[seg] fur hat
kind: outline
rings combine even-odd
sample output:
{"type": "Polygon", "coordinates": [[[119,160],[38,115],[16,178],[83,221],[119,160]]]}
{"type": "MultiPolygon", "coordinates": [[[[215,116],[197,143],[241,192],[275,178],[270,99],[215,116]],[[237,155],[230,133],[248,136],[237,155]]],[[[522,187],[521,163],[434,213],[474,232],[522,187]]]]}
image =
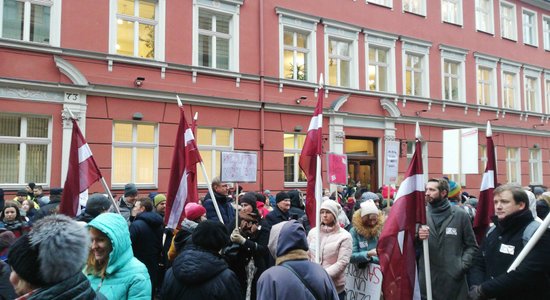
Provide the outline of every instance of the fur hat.
{"type": "Polygon", "coordinates": [[[105,195],[97,193],[93,193],[88,199],[86,206],[85,212],[90,215],[94,217],[96,217],[103,212],[107,211],[111,206],[111,202],[105,195]]]}
{"type": "Polygon", "coordinates": [[[125,185],[124,190],[124,196],[137,196],[138,192],[137,188],[136,188],[135,184],[131,183],[129,183],[125,185]]]}
{"type": "Polygon", "coordinates": [[[371,200],[368,200],[360,204],[361,210],[361,217],[362,217],[369,214],[378,214],[379,211],[375,203],[371,200]]]}
{"type": "Polygon", "coordinates": [[[217,252],[229,244],[230,240],[227,231],[226,227],[222,223],[218,221],[207,220],[200,223],[195,229],[192,234],[192,238],[193,244],[203,249],[212,251],[217,252]]]}
{"type": "Polygon", "coordinates": [[[58,214],[48,216],[36,222],[30,233],[19,238],[10,248],[8,256],[9,263],[15,272],[24,280],[37,287],[44,287],[56,284],[73,276],[82,270],[88,256],[89,250],[89,237],[86,230],[83,226],[79,226],[77,222],[64,215],[58,214]]]}
{"type": "Polygon", "coordinates": [[[166,196],[163,194],[156,194],[158,195],[154,196],[154,205],[155,207],[162,202],[165,202],[166,200],[166,196]]]}
{"type": "Polygon", "coordinates": [[[341,209],[341,208],[340,204],[333,200],[327,200],[323,202],[320,209],[324,209],[329,210],[334,216],[336,221],[340,213],[341,209]]]}
{"type": "Polygon", "coordinates": [[[276,199],[276,203],[278,203],[286,199],[289,199],[290,201],[290,197],[288,193],[286,192],[279,192],[278,194],[277,192],[276,199]]]}
{"type": "Polygon", "coordinates": [[[449,189],[448,198],[451,199],[456,198],[459,196],[461,189],[461,185],[454,181],[449,181],[449,189]]]}
{"type": "Polygon", "coordinates": [[[206,209],[202,206],[196,203],[190,202],[192,203],[188,203],[185,207],[185,214],[187,219],[190,220],[196,220],[206,213],[206,209]]]}

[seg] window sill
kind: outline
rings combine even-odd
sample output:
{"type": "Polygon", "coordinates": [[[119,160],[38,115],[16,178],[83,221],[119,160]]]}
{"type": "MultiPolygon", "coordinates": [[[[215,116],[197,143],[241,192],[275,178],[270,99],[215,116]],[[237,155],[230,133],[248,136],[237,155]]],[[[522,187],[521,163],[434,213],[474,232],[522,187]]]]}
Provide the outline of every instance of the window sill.
{"type": "Polygon", "coordinates": [[[463,24],[457,23],[455,23],[448,21],[443,20],[442,23],[445,24],[446,24],[460,28],[463,28],[463,24]]]}
{"type": "Polygon", "coordinates": [[[522,43],[526,46],[528,46],[534,48],[538,48],[538,44],[533,44],[525,43],[526,42],[522,43]]]}
{"type": "Polygon", "coordinates": [[[410,11],[403,10],[403,13],[412,15],[424,18],[427,18],[426,14],[418,13],[410,11]]]}
{"type": "Polygon", "coordinates": [[[512,38],[508,38],[503,36],[501,36],[502,41],[503,40],[512,42],[517,43],[517,37],[516,39],[512,38]]]}
{"type": "Polygon", "coordinates": [[[52,46],[48,44],[39,43],[16,40],[12,39],[0,38],[0,46],[8,48],[11,48],[23,50],[27,50],[45,53],[58,54],[62,54],[62,50],[60,48],[52,46]]]}
{"type": "Polygon", "coordinates": [[[477,32],[480,33],[487,35],[489,35],[493,37],[496,35],[492,32],[484,31],[485,30],[476,29],[477,32]]]}

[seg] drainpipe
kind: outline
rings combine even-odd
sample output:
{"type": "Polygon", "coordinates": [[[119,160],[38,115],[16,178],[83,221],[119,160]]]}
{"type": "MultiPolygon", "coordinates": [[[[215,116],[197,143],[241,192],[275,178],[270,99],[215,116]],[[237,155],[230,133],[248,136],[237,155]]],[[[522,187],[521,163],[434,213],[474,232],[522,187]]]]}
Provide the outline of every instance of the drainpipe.
{"type": "Polygon", "coordinates": [[[260,99],[261,104],[260,113],[260,153],[259,164],[260,172],[259,181],[260,191],[264,191],[264,155],[265,133],[265,84],[264,80],[265,74],[264,65],[265,61],[264,56],[264,35],[263,37],[264,29],[264,0],[259,0],[259,30],[260,64],[260,99]]]}

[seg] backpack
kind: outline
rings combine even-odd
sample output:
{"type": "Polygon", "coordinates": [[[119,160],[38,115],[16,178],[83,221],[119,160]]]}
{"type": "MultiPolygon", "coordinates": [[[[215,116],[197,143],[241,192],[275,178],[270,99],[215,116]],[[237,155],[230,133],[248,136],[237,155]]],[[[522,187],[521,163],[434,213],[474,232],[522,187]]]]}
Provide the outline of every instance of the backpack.
{"type": "MultiPolygon", "coordinates": [[[[524,247],[526,245],[529,240],[533,235],[540,225],[540,224],[537,220],[532,220],[524,230],[522,237],[524,247]]],[[[495,225],[494,225],[489,228],[489,229],[486,234],[486,238],[495,228],[495,225]]]]}

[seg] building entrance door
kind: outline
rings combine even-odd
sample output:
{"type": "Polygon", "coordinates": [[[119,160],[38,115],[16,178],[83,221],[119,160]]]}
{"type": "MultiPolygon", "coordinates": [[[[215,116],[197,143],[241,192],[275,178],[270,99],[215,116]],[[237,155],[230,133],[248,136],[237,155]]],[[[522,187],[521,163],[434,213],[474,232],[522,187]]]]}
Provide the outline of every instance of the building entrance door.
{"type": "Polygon", "coordinates": [[[348,157],[348,173],[349,179],[356,183],[360,182],[362,188],[366,188],[370,191],[376,191],[378,188],[378,183],[377,172],[378,168],[377,163],[377,140],[372,138],[346,138],[344,145],[345,151],[348,157]]]}

